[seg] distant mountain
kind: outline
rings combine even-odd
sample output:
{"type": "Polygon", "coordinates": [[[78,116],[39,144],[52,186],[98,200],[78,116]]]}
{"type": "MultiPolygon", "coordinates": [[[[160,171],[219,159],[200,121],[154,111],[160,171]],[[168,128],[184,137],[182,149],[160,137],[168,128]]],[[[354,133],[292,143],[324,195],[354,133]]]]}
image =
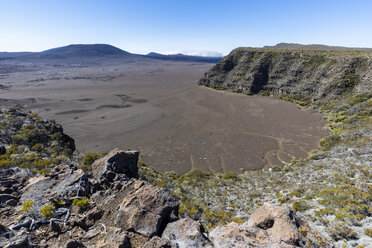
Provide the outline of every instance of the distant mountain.
{"type": "Polygon", "coordinates": [[[115,59],[123,59],[130,58],[130,60],[152,59],[176,61],[195,62],[212,63],[216,63],[220,61],[221,57],[190,56],[181,54],[168,55],[164,55],[157,53],[150,53],[146,55],[133,54],[108,44],[74,44],[66,46],[51,49],[40,52],[0,52],[0,60],[19,59],[31,61],[45,61],[46,59],[57,60],[62,60],[63,62],[74,61],[95,61],[102,58],[115,59]]]}
{"type": "Polygon", "coordinates": [[[180,54],[165,55],[153,52],[151,52],[147,54],[146,57],[151,58],[165,60],[181,61],[198,62],[217,63],[223,58],[221,57],[214,57],[194,56],[186,55],[179,53],[180,54]]]}
{"type": "Polygon", "coordinates": [[[113,46],[105,44],[77,44],[75,45],[70,45],[62,47],[50,49],[42,52],[38,55],[41,57],[58,57],[62,58],[71,57],[90,57],[113,56],[126,56],[131,55],[130,53],[113,46]]]}
{"type": "Polygon", "coordinates": [[[350,47],[334,46],[330,46],[319,44],[309,44],[307,45],[295,43],[279,43],[274,46],[264,46],[264,48],[274,48],[293,49],[312,50],[372,50],[372,48],[354,48],[350,47]]]}

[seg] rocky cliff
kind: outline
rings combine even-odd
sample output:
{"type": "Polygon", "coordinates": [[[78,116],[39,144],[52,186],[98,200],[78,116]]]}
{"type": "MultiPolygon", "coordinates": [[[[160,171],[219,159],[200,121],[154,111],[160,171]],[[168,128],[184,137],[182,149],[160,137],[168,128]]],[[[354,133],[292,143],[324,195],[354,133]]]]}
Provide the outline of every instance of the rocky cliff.
{"type": "Polygon", "coordinates": [[[262,91],[267,91],[282,94],[299,94],[311,96],[314,99],[327,96],[334,97],[350,92],[359,93],[371,91],[372,69],[372,51],[344,50],[311,50],[299,49],[265,48],[260,49],[250,48],[237,48],[225,57],[200,79],[199,84],[205,86],[214,88],[227,90],[227,89],[249,94],[256,94],[262,91]]]}

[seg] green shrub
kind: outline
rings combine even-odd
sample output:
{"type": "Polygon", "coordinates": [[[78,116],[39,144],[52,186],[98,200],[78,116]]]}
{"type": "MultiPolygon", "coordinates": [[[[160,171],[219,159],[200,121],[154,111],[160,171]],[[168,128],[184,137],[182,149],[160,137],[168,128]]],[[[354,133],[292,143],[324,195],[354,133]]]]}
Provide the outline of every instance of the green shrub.
{"type": "Polygon", "coordinates": [[[372,238],[372,228],[365,228],[364,230],[364,234],[372,238]]]}
{"type": "Polygon", "coordinates": [[[50,219],[52,216],[54,212],[54,206],[52,204],[48,204],[44,206],[40,209],[40,211],[42,215],[43,216],[47,219],[50,219]]]}
{"type": "Polygon", "coordinates": [[[43,144],[38,143],[34,145],[34,147],[33,145],[31,149],[32,151],[41,152],[43,148],[43,144]]]}
{"type": "Polygon", "coordinates": [[[239,178],[238,177],[235,172],[229,172],[224,174],[223,175],[223,179],[226,180],[231,180],[235,181],[239,178]]]}
{"type": "Polygon", "coordinates": [[[23,213],[28,212],[33,205],[35,203],[32,201],[25,201],[27,202],[23,202],[22,205],[21,212],[23,213]]]}
{"type": "Polygon", "coordinates": [[[183,181],[187,179],[199,180],[204,179],[208,179],[212,176],[210,172],[206,172],[198,170],[191,170],[191,171],[186,173],[178,179],[182,181],[183,181]]]}
{"type": "Polygon", "coordinates": [[[334,224],[332,227],[326,228],[326,230],[334,240],[337,240],[335,241],[346,239],[344,240],[356,239],[357,237],[357,233],[351,228],[345,225],[344,223],[340,222],[341,223],[334,224]]]}
{"type": "Polygon", "coordinates": [[[90,166],[97,158],[98,160],[99,155],[97,153],[91,152],[86,153],[82,158],[82,161],[83,165],[90,166]]]}
{"type": "Polygon", "coordinates": [[[308,210],[311,207],[304,201],[296,201],[295,203],[294,201],[292,208],[294,212],[299,212],[308,210]]]}
{"type": "Polygon", "coordinates": [[[336,135],[331,135],[333,136],[329,136],[320,140],[320,149],[324,151],[328,151],[329,150],[333,147],[340,143],[341,139],[340,136],[336,135]]]}
{"type": "Polygon", "coordinates": [[[87,208],[87,207],[89,203],[89,199],[84,197],[84,198],[79,199],[77,198],[74,199],[72,204],[75,206],[77,206],[81,209],[83,209],[87,208]]]}
{"type": "Polygon", "coordinates": [[[305,189],[303,188],[300,188],[296,189],[291,193],[288,195],[299,197],[303,196],[303,195],[305,191],[305,189]]]}

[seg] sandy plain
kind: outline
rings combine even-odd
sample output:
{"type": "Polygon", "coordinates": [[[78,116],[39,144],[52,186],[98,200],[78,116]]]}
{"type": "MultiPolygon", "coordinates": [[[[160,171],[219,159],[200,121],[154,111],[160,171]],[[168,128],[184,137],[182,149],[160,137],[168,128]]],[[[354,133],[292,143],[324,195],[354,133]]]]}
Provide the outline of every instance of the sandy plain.
{"type": "Polygon", "coordinates": [[[175,62],[153,60],[133,61],[122,60],[90,63],[64,63],[50,62],[36,63],[30,62],[0,61],[0,105],[5,106],[20,105],[26,109],[39,113],[43,118],[54,119],[63,126],[66,133],[75,139],[77,150],[84,152],[106,152],[116,147],[124,149],[130,148],[140,150],[142,161],[159,171],[173,171],[184,173],[192,169],[210,170],[216,172],[241,172],[245,170],[267,168],[274,166],[281,166],[295,158],[306,157],[308,152],[317,147],[320,138],[329,135],[327,123],[322,116],[300,108],[293,104],[270,97],[248,96],[212,90],[197,85],[198,78],[214,65],[205,63],[175,62]]]}

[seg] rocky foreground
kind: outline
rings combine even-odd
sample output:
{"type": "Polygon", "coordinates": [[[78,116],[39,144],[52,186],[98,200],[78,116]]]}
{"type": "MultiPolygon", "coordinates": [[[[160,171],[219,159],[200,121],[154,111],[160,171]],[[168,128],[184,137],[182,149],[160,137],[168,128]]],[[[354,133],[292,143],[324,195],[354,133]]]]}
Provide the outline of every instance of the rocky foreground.
{"type": "Polygon", "coordinates": [[[18,167],[1,171],[0,180],[0,247],[113,247],[251,247],[295,247],[299,246],[324,247],[333,247],[327,242],[318,234],[309,228],[306,222],[287,209],[266,203],[255,211],[245,223],[232,223],[220,226],[206,233],[200,222],[189,218],[178,218],[179,203],[167,190],[153,186],[148,183],[138,179],[138,151],[124,151],[116,149],[93,163],[93,170],[88,174],[72,165],[62,164],[55,167],[43,176],[31,177],[18,167]]]}

